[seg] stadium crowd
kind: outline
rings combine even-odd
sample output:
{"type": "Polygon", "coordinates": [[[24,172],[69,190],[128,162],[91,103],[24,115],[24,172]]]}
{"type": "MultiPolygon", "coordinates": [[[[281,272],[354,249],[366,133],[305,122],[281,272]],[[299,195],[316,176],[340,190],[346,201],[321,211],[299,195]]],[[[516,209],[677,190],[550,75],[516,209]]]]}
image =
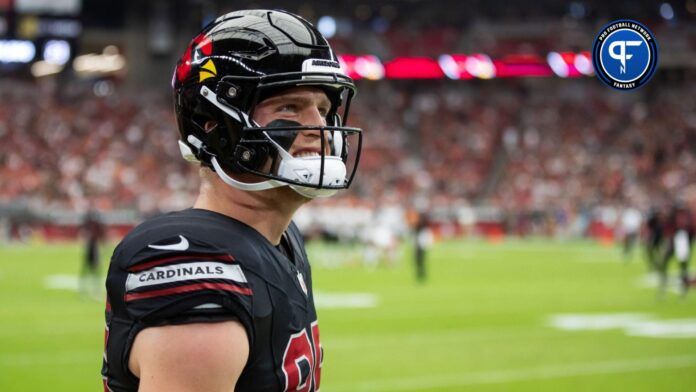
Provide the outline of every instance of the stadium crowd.
{"type": "MultiPolygon", "coordinates": [[[[567,225],[579,214],[595,207],[613,208],[615,217],[623,207],[632,206],[645,211],[652,205],[679,200],[692,206],[696,205],[696,101],[693,82],[661,88],[659,82],[631,94],[615,92],[593,80],[538,79],[534,80],[459,82],[361,82],[349,124],[365,129],[365,145],[355,186],[339,198],[327,200],[314,207],[349,206],[371,209],[396,205],[408,208],[446,210],[446,215],[461,219],[471,205],[492,207],[506,216],[543,212],[558,224],[567,225]]],[[[188,207],[198,183],[195,167],[180,159],[175,134],[175,125],[169,96],[153,91],[130,93],[118,88],[108,96],[96,96],[91,88],[79,84],[54,93],[50,85],[0,80],[0,204],[19,204],[36,211],[58,210],[83,211],[90,205],[103,211],[129,209],[145,214],[188,207]]]]}
{"type": "Polygon", "coordinates": [[[0,108],[0,164],[1,197],[3,202],[21,202],[38,211],[53,209],[84,210],[90,204],[101,210],[136,209],[142,212],[170,209],[189,203],[191,192],[197,188],[197,182],[189,166],[182,161],[172,131],[176,128],[168,100],[158,94],[143,92],[131,95],[114,94],[107,97],[96,97],[91,90],[81,86],[66,89],[57,96],[37,85],[5,81],[0,89],[1,98],[4,104],[0,108]]]}

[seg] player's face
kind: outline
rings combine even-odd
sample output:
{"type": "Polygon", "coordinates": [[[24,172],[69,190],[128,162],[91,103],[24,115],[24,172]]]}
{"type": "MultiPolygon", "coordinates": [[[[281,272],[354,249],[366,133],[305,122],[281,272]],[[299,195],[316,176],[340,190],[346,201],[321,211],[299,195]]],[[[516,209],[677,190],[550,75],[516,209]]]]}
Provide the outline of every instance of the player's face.
{"type": "MultiPolygon", "coordinates": [[[[271,122],[280,119],[293,121],[308,126],[325,126],[327,114],[331,108],[331,102],[321,89],[314,87],[296,87],[284,91],[259,103],[254,110],[253,119],[261,126],[265,126],[271,122]]],[[[307,154],[321,154],[322,132],[315,130],[307,130],[299,133],[289,151],[292,156],[301,156],[307,154]]],[[[329,147],[325,139],[325,154],[329,153],[329,147]]]]}

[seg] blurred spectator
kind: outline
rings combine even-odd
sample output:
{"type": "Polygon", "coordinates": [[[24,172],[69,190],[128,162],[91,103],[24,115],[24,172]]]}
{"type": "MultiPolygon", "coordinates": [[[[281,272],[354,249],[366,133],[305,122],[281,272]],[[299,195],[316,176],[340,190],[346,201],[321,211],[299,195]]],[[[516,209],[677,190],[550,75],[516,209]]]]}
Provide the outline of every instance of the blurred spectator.
{"type": "MultiPolygon", "coordinates": [[[[312,208],[348,209],[344,223],[354,227],[330,229],[349,231],[370,221],[354,211],[396,204],[409,209],[425,201],[432,207],[434,223],[444,216],[456,224],[464,211],[470,216],[470,207],[495,209],[495,215],[511,233],[565,235],[584,234],[596,219],[596,211],[604,211],[602,221],[617,223],[620,210],[629,205],[645,211],[656,201],[680,198],[694,210],[696,206],[696,106],[694,81],[662,87],[660,80],[630,94],[616,92],[588,79],[530,79],[476,82],[426,81],[362,82],[348,123],[366,130],[360,173],[350,191],[335,199],[323,201],[312,208]]],[[[51,95],[32,83],[2,79],[0,89],[0,203],[20,203],[35,211],[83,211],[90,199],[100,211],[135,210],[145,215],[189,206],[197,186],[196,168],[179,157],[176,129],[168,95],[153,91],[138,91],[137,95],[116,89],[113,94],[98,98],[90,89],[77,85],[51,95]]],[[[327,223],[308,217],[307,226],[327,223]]]]}

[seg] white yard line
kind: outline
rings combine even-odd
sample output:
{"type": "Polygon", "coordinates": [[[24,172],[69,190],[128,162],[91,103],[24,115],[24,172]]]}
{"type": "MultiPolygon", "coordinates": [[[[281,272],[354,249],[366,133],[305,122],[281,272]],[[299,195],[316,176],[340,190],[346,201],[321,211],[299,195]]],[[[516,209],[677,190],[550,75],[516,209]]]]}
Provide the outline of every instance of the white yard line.
{"type": "Polygon", "coordinates": [[[655,338],[690,339],[696,338],[696,319],[690,319],[655,320],[651,321],[640,322],[627,326],[624,330],[627,335],[632,336],[655,338]]]}
{"type": "Polygon", "coordinates": [[[696,366],[696,355],[661,357],[638,359],[624,359],[609,361],[580,363],[563,365],[555,365],[509,370],[499,370],[413,377],[402,377],[369,381],[351,385],[346,385],[333,387],[331,391],[356,391],[367,392],[390,391],[415,391],[424,389],[468,386],[472,385],[504,383],[522,381],[551,379],[578,376],[627,373],[643,371],[678,368],[684,368],[696,366]]]}
{"type": "Polygon", "coordinates": [[[79,278],[77,275],[59,274],[51,275],[45,276],[43,280],[43,284],[46,289],[60,290],[79,291],[79,278]]]}
{"type": "Polygon", "coordinates": [[[377,307],[379,303],[379,299],[376,295],[369,293],[334,293],[319,291],[315,291],[314,296],[315,306],[320,309],[335,309],[358,308],[372,308],[377,307]]]}
{"type": "Polygon", "coordinates": [[[555,314],[549,317],[549,325],[558,329],[572,331],[593,330],[597,331],[600,330],[619,329],[624,328],[642,321],[650,320],[654,318],[651,314],[645,313],[580,313],[576,314],[555,314]]]}
{"type": "Polygon", "coordinates": [[[691,339],[696,338],[696,318],[676,319],[660,319],[648,313],[605,313],[603,314],[562,314],[552,315],[549,319],[549,325],[560,330],[573,331],[597,331],[615,329],[623,330],[629,336],[633,336],[654,338],[691,339]]]}

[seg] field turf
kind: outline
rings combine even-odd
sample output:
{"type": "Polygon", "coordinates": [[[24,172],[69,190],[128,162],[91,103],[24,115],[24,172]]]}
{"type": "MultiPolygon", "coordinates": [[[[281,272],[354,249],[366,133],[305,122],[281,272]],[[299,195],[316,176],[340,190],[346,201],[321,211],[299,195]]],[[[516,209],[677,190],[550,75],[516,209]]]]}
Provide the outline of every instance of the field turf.
{"type": "MultiPolygon", "coordinates": [[[[325,360],[322,372],[322,392],[380,391],[696,391],[696,290],[684,299],[671,290],[660,298],[645,278],[646,267],[638,255],[630,262],[623,261],[617,249],[588,242],[565,242],[508,240],[498,244],[476,241],[447,242],[436,245],[429,254],[428,279],[423,285],[415,283],[408,247],[396,264],[367,269],[360,265],[361,251],[354,247],[312,244],[310,251],[325,360]],[[554,320],[567,328],[560,329],[553,325],[554,320]]],[[[24,245],[0,244],[0,391],[98,391],[101,387],[100,370],[103,339],[103,301],[83,297],[74,290],[81,255],[79,245],[24,245]]]]}

